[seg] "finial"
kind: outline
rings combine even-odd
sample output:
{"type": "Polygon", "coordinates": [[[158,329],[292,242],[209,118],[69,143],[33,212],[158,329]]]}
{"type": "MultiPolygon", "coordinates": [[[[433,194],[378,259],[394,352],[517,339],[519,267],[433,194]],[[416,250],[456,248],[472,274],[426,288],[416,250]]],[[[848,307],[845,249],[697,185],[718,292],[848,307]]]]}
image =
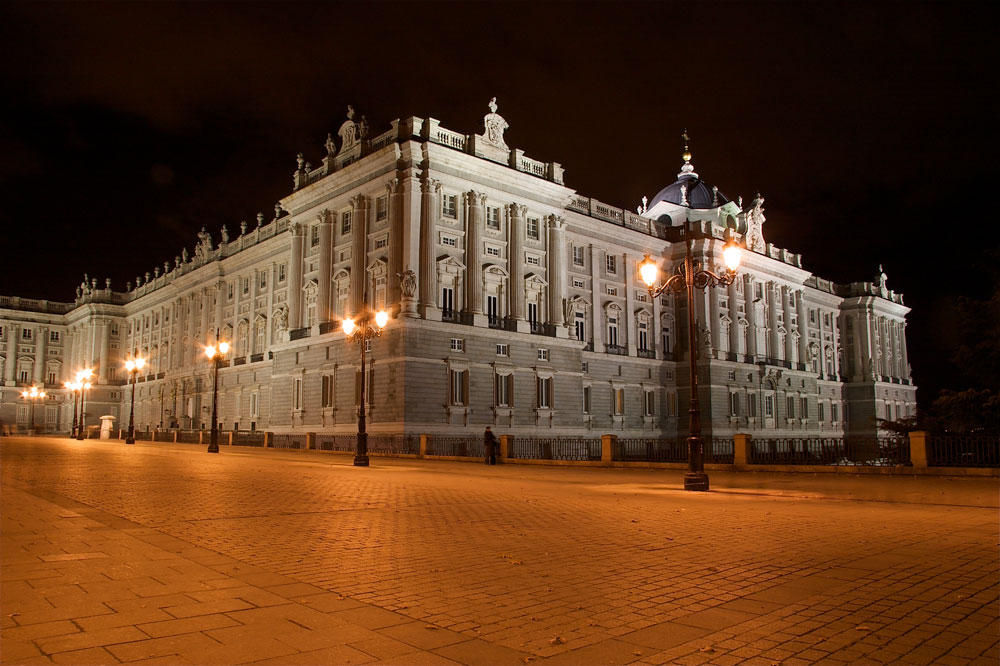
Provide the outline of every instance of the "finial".
{"type": "Polygon", "coordinates": [[[245,235],[247,231],[248,226],[247,222],[244,220],[240,222],[241,236],[245,235]]]}
{"type": "Polygon", "coordinates": [[[687,185],[681,185],[681,200],[680,205],[684,206],[688,206],[689,204],[687,196],[687,185]]]}
{"type": "Polygon", "coordinates": [[[712,207],[719,207],[718,191],[718,187],[714,185],[712,189],[713,193],[712,207]]]}
{"type": "Polygon", "coordinates": [[[348,105],[347,110],[347,116],[348,120],[352,120],[353,121],[355,115],[355,111],[352,105],[348,105]]]}
{"type": "Polygon", "coordinates": [[[263,226],[264,220],[264,215],[262,212],[258,212],[256,218],[258,227],[263,226]]]}
{"type": "Polygon", "coordinates": [[[684,142],[684,151],[682,155],[684,162],[680,172],[677,176],[680,178],[686,176],[690,176],[694,178],[698,178],[698,174],[694,172],[694,166],[691,164],[692,154],[689,149],[690,138],[685,128],[681,136],[684,142]]]}
{"type": "Polygon", "coordinates": [[[299,152],[296,157],[298,168],[300,172],[304,170],[305,160],[303,153],[299,152]]]}

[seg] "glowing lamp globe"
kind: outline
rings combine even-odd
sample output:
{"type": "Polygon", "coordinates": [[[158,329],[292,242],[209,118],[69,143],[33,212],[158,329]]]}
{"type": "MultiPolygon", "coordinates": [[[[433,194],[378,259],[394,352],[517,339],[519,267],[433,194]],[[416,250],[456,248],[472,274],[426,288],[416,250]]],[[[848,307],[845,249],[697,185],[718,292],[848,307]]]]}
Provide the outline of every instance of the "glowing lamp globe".
{"type": "Polygon", "coordinates": [[[643,281],[648,287],[652,287],[655,283],[658,275],[659,270],[655,262],[647,254],[644,259],[640,264],[639,268],[641,277],[643,281]]]}
{"type": "Polygon", "coordinates": [[[375,318],[376,325],[380,328],[384,328],[388,321],[389,315],[385,310],[381,310],[376,313],[375,318]]]}
{"type": "Polygon", "coordinates": [[[723,259],[730,272],[735,272],[740,265],[742,252],[740,247],[734,240],[730,240],[725,245],[723,249],[723,259]]]}
{"type": "Polygon", "coordinates": [[[355,322],[349,318],[345,318],[342,322],[342,330],[346,336],[350,336],[354,331],[356,327],[355,322]]]}

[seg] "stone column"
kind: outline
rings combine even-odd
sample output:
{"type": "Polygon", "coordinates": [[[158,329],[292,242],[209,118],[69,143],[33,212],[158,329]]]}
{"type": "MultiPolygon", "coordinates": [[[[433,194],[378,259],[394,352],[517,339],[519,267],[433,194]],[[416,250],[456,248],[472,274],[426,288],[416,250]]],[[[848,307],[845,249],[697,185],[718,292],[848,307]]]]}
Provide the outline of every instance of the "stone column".
{"type": "Polygon", "coordinates": [[[423,318],[440,320],[439,309],[436,305],[436,266],[435,255],[437,246],[436,229],[439,210],[439,197],[441,185],[440,181],[427,177],[421,183],[421,206],[419,280],[420,307],[423,318]]]}
{"type": "Polygon", "coordinates": [[[634,357],[636,356],[638,338],[637,333],[636,309],[634,289],[634,277],[637,273],[636,260],[626,253],[621,256],[621,264],[625,301],[625,309],[624,316],[625,320],[626,344],[629,356],[634,357]]]}
{"type": "Polygon", "coordinates": [[[5,384],[9,386],[15,386],[16,384],[17,347],[18,348],[20,332],[20,326],[15,323],[11,323],[8,327],[7,334],[8,338],[7,343],[5,367],[5,384]]]}
{"type": "Polygon", "coordinates": [[[526,206],[515,203],[507,205],[508,225],[508,263],[510,276],[509,313],[515,320],[524,320],[525,311],[524,277],[523,273],[524,255],[524,217],[526,213],[526,206]]]}
{"type": "MultiPolygon", "coordinates": [[[[799,362],[805,364],[808,362],[808,346],[809,344],[807,310],[804,297],[805,293],[803,289],[796,292],[797,302],[797,314],[799,338],[799,362]]],[[[819,350],[822,354],[822,343],[819,350]]]]}
{"type": "Polygon", "coordinates": [[[173,340],[172,344],[173,368],[181,368],[183,364],[184,355],[183,344],[183,302],[181,298],[176,298],[173,304],[172,331],[172,336],[173,340]]]}
{"type": "Polygon", "coordinates": [[[422,259],[421,250],[421,206],[420,185],[413,168],[403,170],[400,185],[401,192],[400,197],[401,235],[400,239],[401,251],[402,272],[411,271],[415,277],[415,293],[411,296],[401,296],[401,310],[404,317],[417,317],[417,301],[422,291],[421,272],[420,267],[422,259]]]}
{"type": "Polygon", "coordinates": [[[661,351],[657,358],[664,359],[666,354],[666,350],[662,348],[662,314],[661,297],[652,298],[652,303],[651,303],[653,315],[650,335],[652,336],[651,343],[651,349],[661,351]]]}
{"type": "Polygon", "coordinates": [[[317,303],[317,321],[321,323],[330,321],[331,284],[333,263],[332,258],[333,245],[332,241],[333,233],[333,215],[329,210],[325,210],[318,216],[319,240],[319,261],[317,303]]]}
{"type": "Polygon", "coordinates": [[[467,223],[465,256],[466,272],[465,287],[466,291],[465,300],[469,311],[476,315],[482,315],[483,308],[482,238],[484,219],[485,194],[469,191],[464,196],[467,223]]]}
{"type": "Polygon", "coordinates": [[[46,356],[46,347],[48,331],[47,327],[41,327],[36,330],[38,336],[35,347],[34,366],[34,380],[36,384],[44,384],[45,379],[44,375],[44,371],[46,356]]]}
{"type": "Polygon", "coordinates": [[[212,329],[209,332],[209,337],[214,341],[218,342],[218,337],[221,333],[221,328],[223,324],[225,301],[225,297],[227,293],[227,283],[223,280],[219,280],[216,284],[216,298],[214,320],[212,329]]]}
{"type": "Polygon", "coordinates": [[[564,321],[564,309],[563,304],[566,297],[565,272],[566,274],[565,219],[559,216],[551,215],[546,218],[548,225],[548,245],[546,255],[547,265],[545,274],[549,284],[548,311],[548,323],[563,328],[574,325],[572,321],[564,321]]]}
{"type": "Polygon", "coordinates": [[[747,274],[740,278],[744,280],[744,301],[747,323],[747,354],[751,356],[763,355],[761,351],[757,349],[757,327],[758,325],[754,303],[754,283],[751,275],[747,274]]]}
{"type": "Polygon", "coordinates": [[[403,259],[403,230],[402,207],[403,200],[399,179],[394,179],[386,185],[388,197],[388,215],[389,237],[387,289],[387,308],[391,312],[394,306],[401,301],[401,290],[399,276],[404,272],[403,259]]]}
{"type": "Polygon", "coordinates": [[[302,327],[302,311],[301,313],[303,266],[303,247],[305,231],[304,226],[298,222],[290,224],[291,235],[291,256],[290,260],[287,291],[288,315],[288,329],[293,330],[302,327]]]}
{"type": "Polygon", "coordinates": [[[201,291],[202,306],[201,317],[201,339],[198,341],[207,345],[212,336],[211,325],[212,316],[211,312],[213,304],[213,289],[210,287],[203,287],[201,291]]]}
{"type": "Polygon", "coordinates": [[[352,220],[351,271],[351,287],[349,308],[352,316],[357,316],[364,311],[368,276],[366,268],[367,260],[368,198],[363,195],[358,195],[350,200],[353,208],[352,220]]]}
{"type": "MultiPolygon", "coordinates": [[[[195,293],[188,295],[188,306],[189,310],[188,321],[188,332],[189,346],[193,349],[197,349],[199,339],[198,330],[198,326],[200,319],[198,308],[199,302],[195,293]]],[[[191,358],[195,358],[194,353],[191,358]]]]}
{"type": "Polygon", "coordinates": [[[594,352],[604,352],[604,310],[602,302],[602,294],[600,273],[601,259],[601,248],[596,245],[590,245],[591,257],[591,286],[592,296],[591,319],[593,334],[594,352]]]}
{"type": "MultiPolygon", "coordinates": [[[[727,290],[729,309],[728,315],[730,320],[729,333],[729,351],[734,354],[739,353],[739,337],[741,333],[741,328],[739,324],[739,317],[738,300],[739,296],[737,292],[736,281],[727,286],[727,290]]],[[[736,279],[742,279],[740,276],[736,279]]]]}
{"type": "Polygon", "coordinates": [[[900,339],[901,361],[901,376],[907,380],[911,379],[908,361],[906,335],[906,324],[905,321],[900,323],[900,339]]]}
{"type": "MultiPolygon", "coordinates": [[[[269,283],[268,284],[265,315],[267,319],[265,330],[265,349],[269,349],[272,342],[273,329],[274,325],[274,296],[277,280],[277,262],[270,262],[267,269],[269,283]]],[[[265,351],[263,348],[260,353],[265,351]]]]}
{"type": "Polygon", "coordinates": [[[710,357],[714,358],[715,351],[721,349],[721,329],[722,329],[718,303],[718,295],[715,291],[716,287],[709,287],[704,290],[707,303],[707,307],[708,315],[706,323],[710,330],[711,350],[710,357]]]}
{"type": "Polygon", "coordinates": [[[765,296],[768,300],[770,305],[768,313],[768,332],[770,347],[768,355],[774,358],[779,358],[779,345],[780,341],[778,336],[777,311],[780,304],[781,293],[779,287],[773,283],[766,284],[766,291],[765,296]]]}
{"type": "Polygon", "coordinates": [[[103,384],[107,383],[109,375],[109,347],[110,321],[107,319],[102,319],[99,324],[100,328],[100,345],[99,349],[100,359],[98,378],[98,383],[103,384]]]}

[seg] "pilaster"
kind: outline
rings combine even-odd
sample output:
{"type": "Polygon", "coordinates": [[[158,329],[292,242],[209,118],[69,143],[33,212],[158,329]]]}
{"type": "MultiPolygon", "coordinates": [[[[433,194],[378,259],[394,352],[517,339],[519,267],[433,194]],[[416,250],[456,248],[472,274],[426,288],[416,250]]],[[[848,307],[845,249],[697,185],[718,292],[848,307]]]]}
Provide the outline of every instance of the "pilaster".
{"type": "Polygon", "coordinates": [[[332,251],[333,215],[329,210],[325,210],[318,216],[319,240],[319,263],[317,301],[317,321],[322,323],[330,320],[330,299],[332,263],[332,251]]]}

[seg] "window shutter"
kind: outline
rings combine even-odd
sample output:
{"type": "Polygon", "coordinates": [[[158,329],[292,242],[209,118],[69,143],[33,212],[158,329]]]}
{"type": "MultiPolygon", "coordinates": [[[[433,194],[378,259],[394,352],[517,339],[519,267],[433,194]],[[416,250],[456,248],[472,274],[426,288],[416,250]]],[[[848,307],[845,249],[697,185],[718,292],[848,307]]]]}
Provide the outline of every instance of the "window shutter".
{"type": "Polygon", "coordinates": [[[468,369],[462,373],[462,405],[469,405],[470,401],[470,371],[468,369]]]}

